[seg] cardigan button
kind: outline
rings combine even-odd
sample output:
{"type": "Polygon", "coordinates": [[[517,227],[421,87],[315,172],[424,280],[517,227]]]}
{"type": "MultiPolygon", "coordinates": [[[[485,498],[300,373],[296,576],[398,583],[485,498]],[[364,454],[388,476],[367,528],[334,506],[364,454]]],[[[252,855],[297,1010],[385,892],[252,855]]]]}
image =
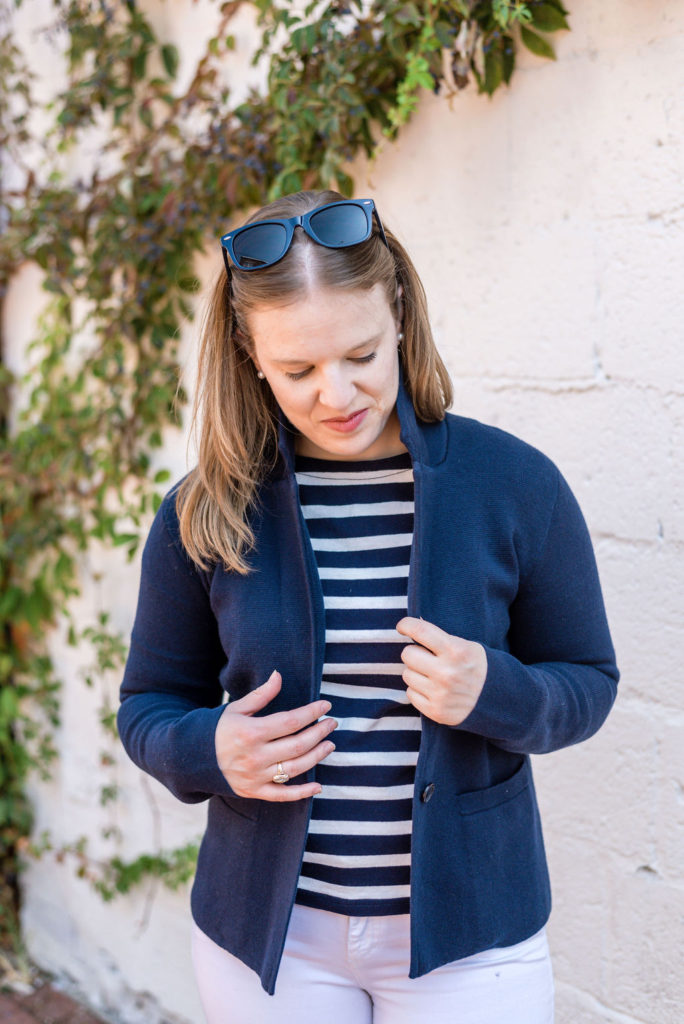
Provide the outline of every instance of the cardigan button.
{"type": "Polygon", "coordinates": [[[435,790],[435,786],[434,783],[429,783],[423,790],[420,798],[423,803],[427,803],[431,798],[435,790]]]}

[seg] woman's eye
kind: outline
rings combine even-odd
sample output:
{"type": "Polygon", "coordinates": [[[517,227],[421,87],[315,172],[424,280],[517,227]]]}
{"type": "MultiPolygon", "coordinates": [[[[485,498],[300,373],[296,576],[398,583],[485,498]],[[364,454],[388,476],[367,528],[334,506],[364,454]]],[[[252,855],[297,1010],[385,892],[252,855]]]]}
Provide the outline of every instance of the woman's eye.
{"type": "MultiPolygon", "coordinates": [[[[286,376],[291,380],[296,381],[300,380],[310,374],[312,368],[310,367],[304,370],[292,373],[293,372],[286,372],[286,376]]],[[[363,364],[365,363],[369,363],[374,360],[376,356],[376,352],[372,352],[362,357],[350,357],[350,362],[363,364]]]]}

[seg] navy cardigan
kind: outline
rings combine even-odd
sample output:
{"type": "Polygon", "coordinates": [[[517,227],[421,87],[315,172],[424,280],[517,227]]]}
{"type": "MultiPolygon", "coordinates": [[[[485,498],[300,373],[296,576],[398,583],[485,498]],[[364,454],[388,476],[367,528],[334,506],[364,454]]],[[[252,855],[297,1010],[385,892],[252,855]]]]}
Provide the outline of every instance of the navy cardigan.
{"type": "MultiPolygon", "coordinates": [[[[587,739],[601,726],[615,698],[618,675],[590,540],[578,505],[556,467],[538,451],[500,430],[451,414],[435,425],[419,422],[402,385],[397,399],[402,438],[412,457],[415,482],[415,525],[408,586],[408,614],[425,618],[450,633],[484,644],[488,661],[487,679],[475,708],[458,728],[423,719],[413,807],[410,977],[418,977],[443,964],[492,947],[516,944],[543,927],[550,910],[550,889],[529,757],[587,739]]],[[[145,546],[138,606],[117,721],[122,740],[131,758],[185,802],[210,801],[191,899],[193,915],[201,930],[260,974],[264,990],[273,993],[298,880],[312,800],[281,804],[236,796],[217,765],[213,738],[225,690],[235,700],[265,681],[275,667],[283,674],[283,688],[266,712],[302,706],[319,695],[325,643],[323,601],[314,557],[298,502],[291,433],[281,428],[279,463],[260,490],[260,506],[253,519],[256,541],[247,577],[223,570],[198,571],[180,544],[173,492],[162,503],[145,546]]]]}

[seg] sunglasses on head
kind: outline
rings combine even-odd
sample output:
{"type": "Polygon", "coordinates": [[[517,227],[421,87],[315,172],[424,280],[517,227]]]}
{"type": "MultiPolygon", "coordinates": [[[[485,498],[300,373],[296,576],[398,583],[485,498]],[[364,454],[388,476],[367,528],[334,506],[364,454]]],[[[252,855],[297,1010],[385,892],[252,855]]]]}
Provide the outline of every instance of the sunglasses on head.
{"type": "Polygon", "coordinates": [[[261,269],[279,262],[286,254],[291,244],[296,227],[301,227],[312,240],[326,248],[344,248],[362,243],[371,236],[375,216],[382,242],[389,248],[382,224],[372,199],[359,199],[328,203],[306,213],[288,218],[278,218],[252,222],[221,237],[222,252],[227,272],[230,277],[229,256],[235,266],[241,270],[250,271],[261,269]]]}

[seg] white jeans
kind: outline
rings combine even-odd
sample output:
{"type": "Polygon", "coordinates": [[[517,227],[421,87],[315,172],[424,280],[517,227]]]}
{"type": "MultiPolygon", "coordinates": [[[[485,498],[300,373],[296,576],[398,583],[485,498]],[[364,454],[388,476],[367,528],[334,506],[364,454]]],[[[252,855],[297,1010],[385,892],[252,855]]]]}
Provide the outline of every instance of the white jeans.
{"type": "Polygon", "coordinates": [[[208,1024],[419,1024],[422,1020],[430,1024],[553,1024],[553,979],[545,930],[514,946],[489,950],[446,965],[418,979],[409,980],[409,916],[348,917],[295,904],[273,997],[264,992],[256,974],[193,925],[192,952],[196,979],[208,1024]]]}

